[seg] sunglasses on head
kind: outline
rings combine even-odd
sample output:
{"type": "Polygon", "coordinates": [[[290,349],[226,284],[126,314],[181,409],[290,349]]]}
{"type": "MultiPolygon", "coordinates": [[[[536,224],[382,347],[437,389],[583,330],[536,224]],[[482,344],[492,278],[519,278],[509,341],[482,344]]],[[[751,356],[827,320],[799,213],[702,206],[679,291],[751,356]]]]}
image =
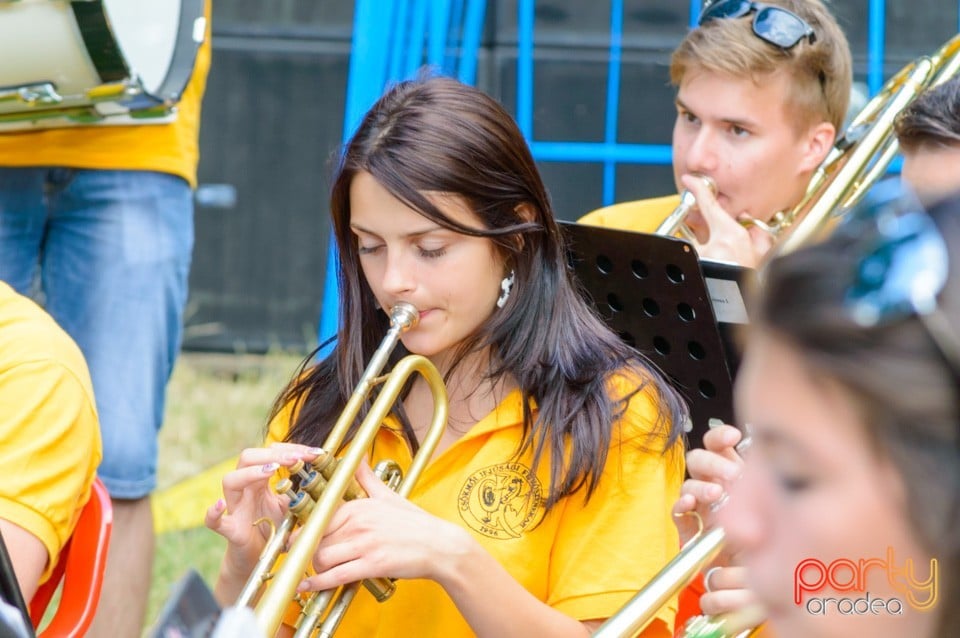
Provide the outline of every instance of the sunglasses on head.
{"type": "Polygon", "coordinates": [[[849,213],[836,232],[844,233],[854,241],[853,248],[860,256],[843,304],[856,324],[866,327],[886,325],[912,317],[917,317],[955,374],[960,379],[960,339],[946,316],[939,308],[938,297],[946,283],[949,271],[948,251],[946,243],[934,221],[910,192],[894,180],[881,183],[874,188],[866,202],[849,213]]]}
{"type": "Polygon", "coordinates": [[[721,0],[707,4],[702,10],[698,20],[699,27],[713,20],[742,17],[755,12],[752,25],[753,33],[759,38],[784,50],[790,49],[807,37],[812,45],[816,40],[816,35],[812,27],[804,20],[797,15],[783,8],[747,0],[721,0]]]}

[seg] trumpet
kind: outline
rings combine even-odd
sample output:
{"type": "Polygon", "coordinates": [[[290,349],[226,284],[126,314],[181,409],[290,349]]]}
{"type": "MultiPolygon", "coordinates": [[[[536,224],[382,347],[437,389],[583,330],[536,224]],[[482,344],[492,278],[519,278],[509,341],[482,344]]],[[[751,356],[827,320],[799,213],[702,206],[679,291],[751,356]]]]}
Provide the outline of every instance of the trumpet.
{"type": "MultiPolygon", "coordinates": [[[[689,512],[698,520],[698,531],[681,549],[679,553],[665,566],[613,616],[609,618],[592,634],[593,638],[625,638],[637,635],[651,623],[662,606],[720,553],[724,546],[725,536],[723,529],[718,526],[705,533],[702,517],[695,512],[689,512]]],[[[757,634],[764,619],[763,609],[755,604],[740,610],[714,617],[702,615],[691,617],[677,635],[686,638],[749,638],[757,634]]],[[[744,439],[744,450],[750,439],[744,439]]]]}
{"type": "Polygon", "coordinates": [[[703,522],[699,515],[692,513],[697,517],[699,529],[696,535],[687,542],[676,556],[665,566],[635,595],[613,616],[607,619],[593,634],[593,638],[620,638],[633,636],[639,633],[651,623],[660,609],[679,591],[678,583],[682,586],[692,580],[698,572],[719,554],[723,546],[724,532],[719,526],[704,534],[703,522]]]}
{"type": "MultiPolygon", "coordinates": [[[[274,636],[281,623],[285,612],[294,600],[302,606],[295,637],[332,636],[360,586],[357,582],[330,591],[319,592],[303,597],[294,594],[336,509],[343,501],[367,496],[353,477],[382,424],[412,374],[421,373],[433,396],[434,408],[430,426],[405,477],[397,464],[389,461],[379,464],[374,471],[402,496],[407,497],[434,452],[446,426],[448,401],[442,377],[433,364],[423,356],[409,355],[400,360],[389,374],[380,376],[401,334],[418,324],[419,312],[409,303],[399,303],[391,309],[390,326],[322,447],[323,452],[309,464],[298,464],[290,470],[299,480],[299,486],[289,479],[281,480],[274,489],[291,497],[289,511],[268,540],[253,571],[236,602],[237,606],[250,606],[259,597],[254,609],[257,627],[263,635],[274,636]],[[382,383],[382,388],[340,459],[334,456],[374,388],[382,383]],[[298,523],[301,529],[278,568],[277,563],[298,523]]],[[[381,602],[389,598],[397,587],[390,578],[364,580],[363,585],[381,602]]]]}
{"type": "MultiPolygon", "coordinates": [[[[686,584],[711,561],[719,554],[723,547],[725,538],[723,529],[718,527],[705,532],[702,518],[695,512],[690,512],[698,521],[698,531],[681,549],[679,553],[665,566],[613,616],[607,619],[593,634],[593,638],[622,638],[635,636],[645,629],[654,619],[657,613],[679,590],[677,583],[686,584]]],[[[680,634],[684,638],[747,638],[756,634],[763,619],[763,610],[755,605],[742,610],[716,617],[696,616],[689,619],[680,634]]]]}

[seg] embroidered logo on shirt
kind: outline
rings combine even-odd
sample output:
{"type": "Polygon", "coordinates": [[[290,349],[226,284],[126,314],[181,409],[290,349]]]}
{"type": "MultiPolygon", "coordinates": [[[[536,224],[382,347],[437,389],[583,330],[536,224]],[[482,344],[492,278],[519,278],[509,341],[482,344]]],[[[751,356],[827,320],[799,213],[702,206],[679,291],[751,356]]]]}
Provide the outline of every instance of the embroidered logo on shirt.
{"type": "Polygon", "coordinates": [[[532,525],[540,511],[543,498],[540,483],[527,466],[517,463],[509,462],[487,467],[476,472],[467,478],[458,496],[459,511],[462,518],[470,528],[488,537],[498,539],[519,538],[524,530],[532,525]]]}

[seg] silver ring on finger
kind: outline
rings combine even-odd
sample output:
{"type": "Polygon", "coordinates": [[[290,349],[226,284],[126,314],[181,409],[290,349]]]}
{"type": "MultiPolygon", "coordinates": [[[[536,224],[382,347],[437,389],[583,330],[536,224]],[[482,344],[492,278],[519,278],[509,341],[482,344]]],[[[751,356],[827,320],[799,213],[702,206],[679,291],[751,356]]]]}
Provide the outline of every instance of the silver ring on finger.
{"type": "Polygon", "coordinates": [[[706,592],[712,592],[715,590],[711,587],[710,580],[714,573],[715,573],[722,568],[718,566],[714,566],[709,569],[705,572],[703,581],[706,592]]]}

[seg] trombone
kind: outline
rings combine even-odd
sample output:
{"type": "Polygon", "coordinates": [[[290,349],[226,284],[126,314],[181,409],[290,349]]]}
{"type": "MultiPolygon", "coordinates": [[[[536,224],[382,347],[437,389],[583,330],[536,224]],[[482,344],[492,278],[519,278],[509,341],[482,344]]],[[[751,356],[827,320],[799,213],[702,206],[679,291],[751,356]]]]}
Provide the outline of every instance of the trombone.
{"type": "MultiPolygon", "coordinates": [[[[359,587],[358,582],[331,591],[313,593],[303,598],[296,596],[296,590],[335,511],[342,501],[367,496],[353,477],[386,417],[412,374],[420,372],[428,385],[434,399],[434,409],[430,426],[405,477],[394,462],[381,463],[374,471],[402,496],[407,497],[433,454],[446,426],[448,401],[443,379],[433,364],[421,355],[409,355],[400,360],[388,375],[379,376],[402,333],[418,324],[419,312],[412,304],[401,302],[391,309],[390,328],[374,354],[322,448],[324,452],[308,465],[299,464],[291,470],[299,479],[299,487],[285,478],[276,485],[277,491],[291,496],[289,511],[266,544],[255,567],[236,602],[237,606],[251,606],[259,594],[254,610],[257,627],[263,635],[274,636],[281,623],[285,612],[294,600],[302,606],[295,637],[317,636],[332,636],[359,587]],[[383,383],[382,388],[340,459],[334,457],[375,387],[383,383]],[[277,568],[278,560],[298,523],[300,533],[277,568]]],[[[391,578],[369,579],[363,583],[381,603],[390,597],[396,587],[391,578]]]]}
{"type": "MultiPolygon", "coordinates": [[[[777,241],[765,257],[765,262],[780,254],[788,253],[820,235],[833,217],[855,205],[884,173],[898,151],[898,145],[893,132],[894,123],[900,112],[922,92],[950,80],[960,69],[960,33],[945,43],[932,55],[920,57],[904,67],[886,82],[877,94],[858,113],[837,140],[811,178],[802,200],[791,210],[777,212],[769,222],[753,220],[741,222],[745,225],[757,225],[770,233],[777,241]]],[[[692,195],[686,189],[681,195],[681,202],[656,229],[655,234],[671,236],[678,233],[686,240],[691,238],[683,220],[696,204],[692,195]]],[[[713,188],[712,180],[707,183],[713,188]]]]}

